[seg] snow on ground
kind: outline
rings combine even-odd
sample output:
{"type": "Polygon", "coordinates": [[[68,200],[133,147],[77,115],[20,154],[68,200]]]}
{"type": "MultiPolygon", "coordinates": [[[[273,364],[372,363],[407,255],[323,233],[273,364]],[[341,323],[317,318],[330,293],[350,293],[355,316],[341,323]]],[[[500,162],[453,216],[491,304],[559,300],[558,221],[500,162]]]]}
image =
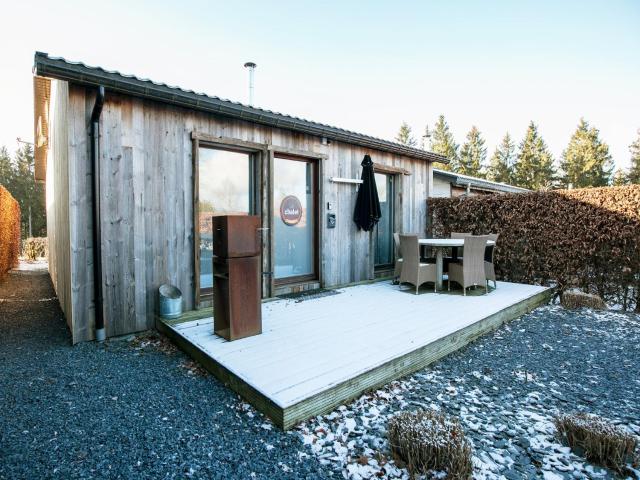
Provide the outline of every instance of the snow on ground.
{"type": "MultiPolygon", "coordinates": [[[[555,414],[582,411],[594,413],[611,419],[640,438],[640,324],[640,316],[613,312],[568,311],[558,306],[545,306],[504,326],[462,350],[411,376],[364,395],[346,406],[341,406],[328,415],[317,417],[299,426],[298,430],[308,453],[318,458],[321,463],[342,469],[343,477],[352,479],[389,478],[409,479],[409,473],[391,459],[386,434],[388,418],[403,409],[432,408],[457,417],[473,444],[474,479],[510,479],[533,478],[556,479],[589,478],[615,478],[613,472],[587,462],[558,441],[553,421],[555,414]]],[[[442,478],[444,472],[431,472],[428,478],[442,478]]],[[[640,478],[640,474],[630,468],[628,478],[640,478]]]]}

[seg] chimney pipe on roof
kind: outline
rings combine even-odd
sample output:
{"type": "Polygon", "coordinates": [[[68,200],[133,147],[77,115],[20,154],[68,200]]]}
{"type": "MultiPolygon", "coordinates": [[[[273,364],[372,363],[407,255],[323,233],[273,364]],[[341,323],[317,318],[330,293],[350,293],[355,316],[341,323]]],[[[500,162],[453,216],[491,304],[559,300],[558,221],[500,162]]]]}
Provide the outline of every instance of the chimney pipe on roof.
{"type": "Polygon", "coordinates": [[[254,62],[245,62],[244,67],[249,69],[249,105],[253,107],[254,99],[254,73],[257,66],[254,62]]]}

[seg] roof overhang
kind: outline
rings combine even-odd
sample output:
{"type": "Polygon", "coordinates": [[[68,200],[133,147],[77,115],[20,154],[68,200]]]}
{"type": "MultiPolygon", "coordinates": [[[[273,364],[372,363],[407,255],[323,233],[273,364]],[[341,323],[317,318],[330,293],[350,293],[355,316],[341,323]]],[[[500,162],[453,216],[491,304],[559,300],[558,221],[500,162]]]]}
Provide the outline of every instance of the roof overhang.
{"type": "Polygon", "coordinates": [[[34,176],[36,181],[43,182],[46,180],[47,153],[49,145],[49,108],[51,92],[51,83],[50,79],[37,76],[33,76],[34,100],[34,176]]]}
{"type": "Polygon", "coordinates": [[[438,176],[446,178],[455,186],[466,188],[468,186],[473,189],[491,192],[508,193],[522,193],[530,191],[524,188],[474,177],[472,177],[438,169],[434,169],[434,176],[438,176]]]}
{"type": "Polygon", "coordinates": [[[251,122],[272,127],[280,128],[383,151],[432,162],[449,163],[448,159],[442,155],[351,131],[235,102],[143,79],[137,77],[69,61],[62,58],[50,57],[47,53],[36,52],[34,62],[34,70],[38,76],[55,78],[82,85],[93,86],[102,85],[108,90],[134,96],[251,122]]]}

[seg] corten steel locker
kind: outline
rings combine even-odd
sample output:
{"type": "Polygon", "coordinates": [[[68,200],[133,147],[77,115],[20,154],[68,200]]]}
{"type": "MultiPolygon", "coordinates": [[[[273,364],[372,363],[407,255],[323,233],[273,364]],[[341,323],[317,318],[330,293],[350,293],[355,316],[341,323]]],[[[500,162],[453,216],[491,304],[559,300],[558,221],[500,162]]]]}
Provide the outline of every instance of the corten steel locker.
{"type": "Polygon", "coordinates": [[[214,216],[212,220],[213,242],[212,246],[214,255],[223,258],[229,258],[259,256],[261,252],[261,247],[259,235],[261,224],[260,216],[238,215],[227,215],[225,216],[214,216]]]}
{"type": "Polygon", "coordinates": [[[258,334],[262,332],[261,315],[261,288],[260,275],[261,267],[260,252],[261,248],[259,235],[260,217],[256,216],[230,215],[226,216],[213,217],[213,261],[214,333],[228,340],[234,340],[258,334]]]}

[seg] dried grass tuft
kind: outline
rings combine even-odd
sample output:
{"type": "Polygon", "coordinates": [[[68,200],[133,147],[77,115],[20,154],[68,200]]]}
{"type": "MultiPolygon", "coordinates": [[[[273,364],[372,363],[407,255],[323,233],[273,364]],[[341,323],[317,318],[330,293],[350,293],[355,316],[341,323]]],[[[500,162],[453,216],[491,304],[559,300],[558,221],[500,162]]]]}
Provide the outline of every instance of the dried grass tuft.
{"type": "Polygon", "coordinates": [[[594,294],[590,294],[576,290],[571,290],[563,293],[561,297],[561,302],[564,307],[570,309],[582,308],[583,307],[594,309],[603,310],[607,309],[606,304],[600,296],[594,294]]]}
{"type": "Polygon", "coordinates": [[[588,460],[594,463],[620,471],[628,463],[633,463],[635,459],[636,443],[635,437],[609,421],[597,415],[582,413],[562,415],[556,417],[554,422],[560,437],[577,455],[583,456],[588,460]]]}
{"type": "Polygon", "coordinates": [[[411,475],[425,474],[430,470],[447,471],[447,478],[456,479],[469,479],[472,474],[471,445],[457,420],[448,418],[441,414],[431,410],[420,410],[413,412],[403,412],[390,418],[388,425],[388,437],[394,459],[400,464],[405,464],[411,475]]]}
{"type": "Polygon", "coordinates": [[[40,258],[48,258],[48,242],[47,237],[31,237],[24,240],[23,245],[23,254],[27,261],[34,261],[40,258]]]}

